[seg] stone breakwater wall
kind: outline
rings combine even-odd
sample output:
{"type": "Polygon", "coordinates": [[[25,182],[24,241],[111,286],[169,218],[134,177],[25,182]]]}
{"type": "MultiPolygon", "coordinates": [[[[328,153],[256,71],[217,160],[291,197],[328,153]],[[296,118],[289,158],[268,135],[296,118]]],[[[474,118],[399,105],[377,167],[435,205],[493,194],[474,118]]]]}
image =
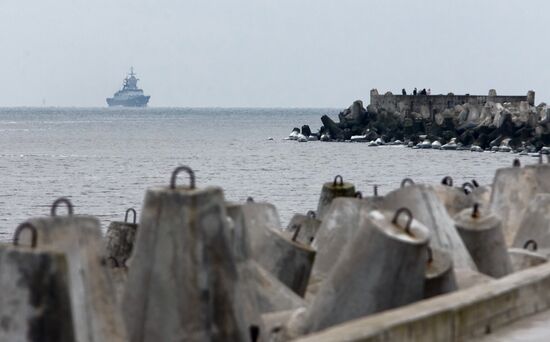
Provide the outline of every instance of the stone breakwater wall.
{"type": "Polygon", "coordinates": [[[477,95],[455,95],[451,93],[444,95],[394,95],[390,91],[381,96],[375,88],[370,94],[370,103],[366,107],[361,100],[357,100],[349,107],[340,112],[336,121],[325,115],[321,118],[323,125],[317,133],[312,133],[308,127],[301,132],[308,140],[337,141],[353,140],[351,136],[356,136],[356,141],[378,141],[384,143],[398,141],[416,144],[426,139],[444,144],[451,143],[463,147],[473,147],[487,149],[504,145],[514,151],[522,151],[535,152],[550,144],[550,109],[545,102],[535,106],[535,94],[533,90],[522,96],[500,96],[492,88],[487,96],[477,95]]]}
{"type": "Polygon", "coordinates": [[[512,106],[519,108],[522,102],[526,102],[529,106],[534,106],[535,96],[534,91],[530,91],[524,96],[506,96],[496,95],[496,91],[490,90],[488,95],[456,95],[452,93],[445,95],[395,95],[390,92],[380,95],[376,88],[370,91],[370,105],[374,107],[378,110],[382,109],[391,112],[398,112],[406,114],[415,113],[420,113],[424,117],[429,118],[448,109],[452,109],[457,105],[463,105],[467,104],[470,106],[477,107],[480,112],[487,102],[500,103],[508,103],[512,106]]]}

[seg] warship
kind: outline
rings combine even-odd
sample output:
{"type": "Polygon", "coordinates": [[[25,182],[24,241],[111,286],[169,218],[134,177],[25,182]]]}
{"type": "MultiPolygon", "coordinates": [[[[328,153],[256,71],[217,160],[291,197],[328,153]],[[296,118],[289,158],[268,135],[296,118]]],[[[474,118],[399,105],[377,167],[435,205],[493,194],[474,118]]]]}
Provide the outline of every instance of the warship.
{"type": "Polygon", "coordinates": [[[106,99],[107,103],[110,107],[114,106],[137,107],[146,107],[150,97],[143,94],[143,90],[138,88],[137,85],[138,77],[137,79],[132,66],[130,72],[124,80],[122,89],[116,92],[113,97],[106,99]]]}

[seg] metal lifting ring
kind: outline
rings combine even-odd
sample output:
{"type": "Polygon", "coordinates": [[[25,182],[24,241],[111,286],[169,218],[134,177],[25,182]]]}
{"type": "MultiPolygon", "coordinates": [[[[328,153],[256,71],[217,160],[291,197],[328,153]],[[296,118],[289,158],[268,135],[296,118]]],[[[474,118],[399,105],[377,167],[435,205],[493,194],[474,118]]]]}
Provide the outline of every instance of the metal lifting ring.
{"type": "Polygon", "coordinates": [[[473,218],[479,218],[480,214],[479,209],[479,205],[480,207],[479,203],[475,203],[473,207],[472,213],[471,216],[473,218]]]}
{"type": "Polygon", "coordinates": [[[462,184],[462,188],[465,194],[468,195],[473,191],[475,187],[471,183],[467,182],[466,182],[462,184]]]}
{"type": "Polygon", "coordinates": [[[35,226],[28,222],[24,222],[17,227],[14,234],[13,243],[14,247],[19,245],[19,238],[20,234],[23,230],[28,229],[31,231],[31,247],[35,249],[37,242],[37,230],[35,226]]]}
{"type": "Polygon", "coordinates": [[[403,207],[404,208],[401,208],[396,211],[392,221],[393,224],[398,225],[397,221],[399,216],[403,213],[405,213],[408,217],[407,223],[406,223],[405,227],[403,227],[406,233],[410,235],[412,235],[410,229],[410,228],[413,218],[412,212],[407,208],[403,207]]]}
{"type": "Polygon", "coordinates": [[[292,237],[292,240],[293,242],[296,241],[297,238],[301,229],[302,225],[300,224],[298,225],[296,225],[296,227],[292,237]]]}
{"type": "Polygon", "coordinates": [[[525,249],[529,250],[529,246],[532,245],[533,247],[532,251],[537,251],[538,247],[538,245],[535,240],[531,240],[533,239],[526,241],[523,247],[525,249]]]}
{"type": "Polygon", "coordinates": [[[513,160],[513,167],[521,167],[521,163],[519,159],[517,159],[517,158],[513,160]]]}
{"type": "Polygon", "coordinates": [[[62,198],[58,198],[52,205],[51,210],[51,216],[57,216],[57,209],[59,205],[63,203],[66,204],[68,212],[68,216],[72,216],[73,214],[73,206],[69,199],[65,197],[60,197],[62,198]]]}
{"type": "Polygon", "coordinates": [[[416,184],[415,183],[411,178],[404,178],[401,183],[400,187],[402,188],[406,186],[407,184],[412,185],[416,184]]]}
{"type": "Polygon", "coordinates": [[[356,199],[357,198],[362,199],[363,197],[361,192],[360,191],[356,191],[354,195],[356,199]]]}
{"type": "Polygon", "coordinates": [[[124,221],[126,223],[128,223],[128,215],[131,211],[133,214],[133,224],[136,224],[136,220],[137,216],[136,210],[132,208],[130,208],[126,210],[124,221]]]}
{"type": "Polygon", "coordinates": [[[175,190],[176,186],[176,181],[177,177],[180,172],[185,171],[189,176],[190,183],[189,188],[191,189],[195,189],[195,176],[194,172],[190,167],[186,166],[178,166],[172,173],[171,179],[170,182],[170,188],[175,190]]]}
{"type": "Polygon", "coordinates": [[[306,215],[307,215],[307,217],[314,219],[316,218],[316,213],[314,211],[310,210],[311,211],[308,211],[306,215]]]}
{"type": "Polygon", "coordinates": [[[337,175],[337,177],[336,175],[333,182],[333,186],[341,186],[339,187],[343,186],[343,177],[341,175],[337,175]]]}
{"type": "Polygon", "coordinates": [[[250,196],[246,199],[246,203],[254,203],[254,198],[250,196]]]}
{"type": "Polygon", "coordinates": [[[453,186],[453,181],[452,177],[448,176],[447,176],[445,177],[444,177],[441,183],[441,184],[451,187],[453,186]]]}

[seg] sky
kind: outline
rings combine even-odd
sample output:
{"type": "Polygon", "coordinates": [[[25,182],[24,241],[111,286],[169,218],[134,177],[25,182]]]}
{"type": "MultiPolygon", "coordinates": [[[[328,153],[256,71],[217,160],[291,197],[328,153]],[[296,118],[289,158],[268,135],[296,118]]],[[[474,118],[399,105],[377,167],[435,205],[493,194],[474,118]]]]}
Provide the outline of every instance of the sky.
{"type": "Polygon", "coordinates": [[[381,92],[430,88],[433,94],[454,93],[487,94],[492,87],[501,95],[524,95],[531,89],[536,91],[536,102],[550,101],[550,24],[550,0],[510,0],[254,0],[0,0],[0,106],[67,106],[106,107],[105,100],[121,87],[123,77],[133,65],[146,94],[151,95],[150,106],[159,107],[321,107],[344,108],[358,98],[368,103],[370,89],[376,88],[381,92]]]}

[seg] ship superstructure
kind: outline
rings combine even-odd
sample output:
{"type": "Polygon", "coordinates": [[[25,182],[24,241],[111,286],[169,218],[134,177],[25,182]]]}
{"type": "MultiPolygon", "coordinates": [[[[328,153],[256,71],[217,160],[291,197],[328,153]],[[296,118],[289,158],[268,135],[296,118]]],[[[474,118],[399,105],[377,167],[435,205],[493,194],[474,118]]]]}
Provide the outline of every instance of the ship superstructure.
{"type": "Polygon", "coordinates": [[[137,83],[139,79],[135,75],[133,67],[131,67],[130,72],[124,80],[122,89],[116,92],[113,97],[105,99],[109,106],[143,107],[147,106],[150,96],[144,94],[142,89],[138,88],[137,83]]]}

